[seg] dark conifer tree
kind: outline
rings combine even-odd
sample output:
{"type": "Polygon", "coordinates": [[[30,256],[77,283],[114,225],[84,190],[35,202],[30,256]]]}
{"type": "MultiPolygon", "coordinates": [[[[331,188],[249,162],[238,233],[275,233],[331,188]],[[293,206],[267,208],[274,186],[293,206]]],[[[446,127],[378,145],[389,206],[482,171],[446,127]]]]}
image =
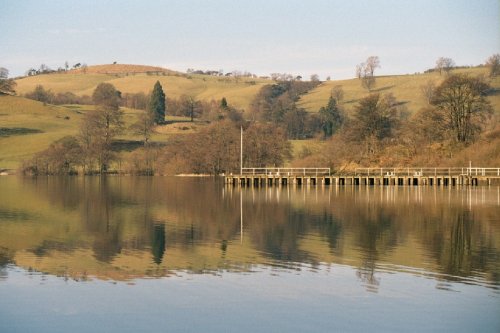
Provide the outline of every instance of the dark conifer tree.
{"type": "Polygon", "coordinates": [[[149,106],[149,111],[152,114],[155,124],[160,124],[165,122],[166,101],[166,97],[161,85],[158,80],[154,86],[153,91],[151,95],[149,106]]]}
{"type": "Polygon", "coordinates": [[[228,108],[228,104],[227,101],[225,97],[223,97],[220,103],[220,108],[225,110],[226,109],[228,108]]]}
{"type": "Polygon", "coordinates": [[[337,104],[337,100],[330,95],[329,101],[326,107],[321,107],[320,111],[319,111],[322,122],[322,128],[324,133],[324,137],[326,138],[331,136],[342,126],[343,122],[343,117],[342,113],[337,104]]]}

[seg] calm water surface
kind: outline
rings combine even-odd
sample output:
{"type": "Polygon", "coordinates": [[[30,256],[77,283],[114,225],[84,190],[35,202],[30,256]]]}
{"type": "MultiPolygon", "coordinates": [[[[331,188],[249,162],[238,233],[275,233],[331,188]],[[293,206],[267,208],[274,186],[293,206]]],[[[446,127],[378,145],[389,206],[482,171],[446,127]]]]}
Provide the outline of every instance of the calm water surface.
{"type": "Polygon", "coordinates": [[[214,179],[190,179],[151,177],[40,178],[36,179],[0,177],[0,332],[191,332],[260,332],[411,331],[500,332],[500,187],[459,188],[389,187],[293,187],[254,189],[226,187],[214,179]]]}

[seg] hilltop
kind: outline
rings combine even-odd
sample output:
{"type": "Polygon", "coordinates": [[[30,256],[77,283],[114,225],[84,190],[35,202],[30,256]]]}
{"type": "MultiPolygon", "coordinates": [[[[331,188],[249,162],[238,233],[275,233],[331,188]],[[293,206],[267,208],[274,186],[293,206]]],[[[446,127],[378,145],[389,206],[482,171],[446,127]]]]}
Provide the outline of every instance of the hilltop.
{"type": "Polygon", "coordinates": [[[124,74],[153,73],[158,73],[179,74],[181,73],[160,67],[154,66],[141,65],[127,64],[104,64],[102,65],[97,65],[82,67],[75,69],[70,70],[68,73],[77,74],[124,74]]]}
{"type": "MultiPolygon", "coordinates": [[[[85,71],[81,68],[65,72],[25,77],[17,80],[16,92],[20,95],[33,91],[37,85],[41,85],[46,89],[51,89],[54,93],[65,92],[71,92],[79,96],[90,95],[99,83],[107,82],[112,84],[123,93],[149,93],[156,81],[160,81],[166,92],[168,98],[178,98],[183,95],[187,95],[203,101],[220,100],[223,96],[235,107],[239,109],[248,110],[252,100],[257,94],[262,86],[275,83],[271,80],[259,78],[234,78],[230,77],[182,73],[159,67],[140,65],[116,64],[88,66],[85,71]]],[[[402,75],[376,76],[376,84],[371,93],[393,94],[396,99],[406,106],[411,114],[428,105],[421,91],[421,87],[430,81],[438,85],[446,77],[436,72],[402,75]]],[[[333,88],[340,86],[345,94],[341,102],[348,111],[362,98],[370,93],[362,87],[358,79],[337,80],[324,81],[314,89],[301,96],[298,105],[310,112],[317,112],[321,107],[326,105],[333,88]]],[[[452,73],[465,73],[473,76],[480,75],[487,76],[488,70],[484,67],[472,67],[474,68],[456,69],[452,73]]],[[[496,93],[489,97],[495,110],[500,110],[500,94],[496,93]]],[[[490,82],[495,91],[500,90],[500,78],[498,77],[490,82]]]]}
{"type": "Polygon", "coordinates": [[[219,100],[225,97],[235,108],[247,110],[253,98],[263,85],[273,83],[269,80],[254,78],[239,78],[194,74],[189,75],[158,67],[135,65],[116,65],[104,65],[88,66],[85,73],[82,68],[67,72],[47,74],[26,77],[16,80],[16,90],[18,95],[23,95],[34,90],[37,85],[42,85],[45,89],[49,89],[56,93],[71,92],[80,96],[86,95],[90,96],[97,85],[104,82],[110,83],[123,93],[135,93],[142,92],[147,94],[151,91],[156,81],[160,82],[168,98],[178,98],[183,95],[187,95],[203,101],[219,100]]]}

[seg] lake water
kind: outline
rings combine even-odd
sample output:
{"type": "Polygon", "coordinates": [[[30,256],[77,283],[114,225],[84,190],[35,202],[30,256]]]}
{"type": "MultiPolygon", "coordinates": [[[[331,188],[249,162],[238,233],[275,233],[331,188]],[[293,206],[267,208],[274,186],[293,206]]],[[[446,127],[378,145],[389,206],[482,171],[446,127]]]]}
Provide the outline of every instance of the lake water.
{"type": "Polygon", "coordinates": [[[30,178],[0,177],[0,332],[372,332],[403,331],[500,332],[500,187],[333,187],[234,188],[212,179],[145,177],[30,178]]]}

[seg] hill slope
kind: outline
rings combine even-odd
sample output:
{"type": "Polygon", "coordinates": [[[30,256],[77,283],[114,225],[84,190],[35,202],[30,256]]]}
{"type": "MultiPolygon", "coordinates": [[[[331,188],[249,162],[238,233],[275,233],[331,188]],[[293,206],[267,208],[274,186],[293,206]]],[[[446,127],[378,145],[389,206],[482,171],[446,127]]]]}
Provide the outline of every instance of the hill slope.
{"type": "Polygon", "coordinates": [[[123,64],[105,64],[101,65],[95,65],[71,70],[69,73],[76,74],[122,74],[153,73],[157,73],[180,74],[180,73],[167,69],[160,67],[143,65],[123,64]]]}
{"type": "Polygon", "coordinates": [[[97,66],[89,66],[85,75],[81,69],[71,71],[67,73],[60,73],[32,76],[16,80],[17,85],[16,90],[20,95],[33,91],[37,85],[42,85],[45,89],[49,89],[56,93],[69,91],[78,95],[91,95],[98,83],[107,82],[112,84],[123,93],[133,93],[142,92],[147,93],[151,91],[156,81],[160,81],[168,98],[178,98],[182,95],[188,95],[202,101],[219,100],[224,96],[233,107],[247,110],[253,98],[263,85],[271,83],[273,81],[250,78],[242,78],[237,80],[233,78],[202,75],[187,75],[156,67],[132,65],[101,65],[97,66]]]}
{"type": "Polygon", "coordinates": [[[0,168],[14,169],[18,167],[23,159],[29,159],[36,153],[46,148],[53,142],[67,135],[72,135],[77,133],[77,129],[81,118],[81,114],[68,108],[48,105],[38,102],[19,97],[4,95],[0,95],[0,168]]]}
{"type": "MultiPolygon", "coordinates": [[[[417,111],[421,108],[428,105],[421,91],[421,86],[425,85],[428,81],[434,82],[436,86],[447,76],[436,73],[421,74],[405,75],[376,77],[376,85],[372,92],[385,94],[392,93],[397,100],[405,104],[409,111],[413,113],[417,111]]],[[[313,90],[301,97],[299,105],[310,112],[318,112],[319,108],[326,105],[332,90],[336,86],[341,86],[344,92],[344,97],[342,102],[347,111],[351,110],[358,100],[367,95],[368,91],[362,87],[358,79],[331,81],[324,82],[313,90]]],[[[487,68],[456,69],[451,73],[465,73],[473,76],[482,75],[486,76],[488,72],[487,68]]],[[[497,114],[500,114],[500,94],[496,93],[488,97],[494,108],[497,114]]],[[[490,82],[496,92],[500,91],[500,76],[490,82]]]]}
{"type": "MultiPolygon", "coordinates": [[[[149,92],[157,80],[162,84],[168,98],[176,98],[186,94],[201,100],[220,99],[225,96],[231,105],[247,110],[253,98],[264,85],[273,83],[273,81],[258,79],[239,79],[201,75],[187,75],[165,70],[153,75],[142,72],[158,69],[154,67],[129,65],[104,65],[89,67],[86,74],[76,71],[65,73],[34,76],[17,80],[17,93],[22,94],[31,91],[39,84],[57,93],[69,91],[79,95],[91,95],[96,86],[103,81],[111,83],[124,93],[149,92]],[[118,71],[112,74],[103,74],[111,69],[118,71]],[[125,70],[130,74],[118,72],[125,70]]],[[[22,160],[31,158],[35,153],[45,149],[54,141],[66,135],[77,135],[80,121],[86,111],[92,109],[92,106],[50,106],[23,98],[5,95],[0,97],[0,169],[6,168],[11,169],[19,167],[22,160]]],[[[423,74],[377,77],[377,85],[372,92],[392,93],[399,101],[403,102],[410,112],[415,112],[427,104],[419,88],[431,80],[437,85],[445,77],[435,73],[423,74]]],[[[321,106],[326,105],[332,89],[336,86],[341,86],[344,92],[343,106],[349,113],[361,98],[368,94],[357,79],[324,82],[300,98],[299,105],[311,112],[317,112],[321,106]]],[[[203,123],[191,124],[173,123],[158,129],[152,140],[157,141],[166,141],[170,135],[177,135],[197,131],[203,123]]],[[[325,141],[311,140],[293,141],[295,158],[322,150],[325,141]]],[[[497,115],[500,116],[500,76],[490,82],[494,90],[489,98],[497,115]]],[[[471,75],[484,75],[488,70],[484,68],[471,68],[454,71],[467,73],[471,75]]],[[[125,109],[125,120],[128,125],[136,120],[136,110],[125,109]]],[[[494,146],[497,141],[496,136],[489,145],[492,149],[486,150],[486,146],[483,142],[485,154],[499,155],[494,146]]],[[[140,140],[128,133],[119,139],[140,140]]],[[[462,158],[467,159],[476,149],[469,149],[462,158]]]]}

